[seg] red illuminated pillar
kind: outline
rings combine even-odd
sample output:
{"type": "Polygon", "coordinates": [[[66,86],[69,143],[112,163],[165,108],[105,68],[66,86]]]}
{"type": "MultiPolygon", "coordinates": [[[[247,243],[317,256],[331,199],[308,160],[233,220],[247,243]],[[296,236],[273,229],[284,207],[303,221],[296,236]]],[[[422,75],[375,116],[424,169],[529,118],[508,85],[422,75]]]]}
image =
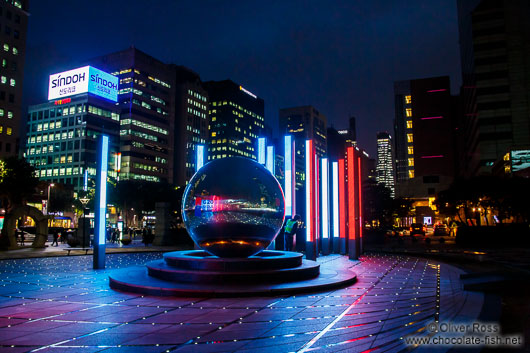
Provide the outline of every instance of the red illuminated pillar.
{"type": "Polygon", "coordinates": [[[357,200],[356,195],[356,164],[355,151],[354,147],[348,147],[346,152],[347,184],[347,190],[348,228],[348,250],[349,258],[354,260],[358,259],[357,248],[357,219],[356,215],[357,209],[356,204],[357,200]]]}
{"type": "Polygon", "coordinates": [[[358,200],[357,206],[358,230],[357,234],[359,235],[356,242],[357,248],[357,255],[360,256],[363,251],[363,230],[362,207],[362,188],[361,157],[357,157],[357,202],[358,200]]]}
{"type": "Polygon", "coordinates": [[[305,200],[306,206],[305,224],[306,230],[306,259],[316,260],[316,247],[317,221],[316,223],[318,209],[316,204],[317,192],[315,185],[316,176],[315,169],[315,150],[312,140],[306,140],[305,151],[305,161],[306,165],[305,172],[305,192],[306,196],[305,200]]]}
{"type": "Polygon", "coordinates": [[[346,222],[347,222],[346,217],[347,213],[346,202],[346,181],[345,176],[346,172],[345,161],[344,159],[338,159],[339,181],[339,242],[339,250],[340,254],[346,254],[346,235],[347,231],[346,222]]]}

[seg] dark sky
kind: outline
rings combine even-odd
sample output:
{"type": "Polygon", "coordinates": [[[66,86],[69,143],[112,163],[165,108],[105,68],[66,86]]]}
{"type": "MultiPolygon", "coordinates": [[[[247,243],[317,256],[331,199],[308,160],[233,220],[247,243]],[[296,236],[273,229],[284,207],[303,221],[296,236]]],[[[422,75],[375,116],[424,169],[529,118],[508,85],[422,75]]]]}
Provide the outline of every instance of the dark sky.
{"type": "Polygon", "coordinates": [[[184,65],[199,73],[204,81],[230,78],[264,99],[266,122],[277,130],[278,108],[311,104],[328,117],[328,123],[339,129],[347,127],[347,119],[351,114],[357,117],[358,141],[373,155],[376,131],[391,130],[394,112],[393,81],[450,74],[454,95],[460,83],[456,0],[361,1],[357,0],[333,1],[313,1],[269,0],[259,1],[95,0],[85,1],[55,0],[51,1],[31,0],[24,89],[26,105],[46,102],[48,74],[72,68],[83,60],[126,48],[132,45],[163,61],[184,65]]]}

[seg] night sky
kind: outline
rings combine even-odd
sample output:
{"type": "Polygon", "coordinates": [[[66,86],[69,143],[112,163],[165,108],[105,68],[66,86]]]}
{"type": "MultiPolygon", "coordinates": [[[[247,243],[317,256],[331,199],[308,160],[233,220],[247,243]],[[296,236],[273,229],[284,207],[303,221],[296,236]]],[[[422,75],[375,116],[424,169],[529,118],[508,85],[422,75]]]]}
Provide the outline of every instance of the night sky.
{"type": "Polygon", "coordinates": [[[55,0],[51,1],[33,0],[30,4],[30,13],[24,86],[25,105],[46,102],[49,74],[73,68],[86,59],[127,48],[131,45],[165,62],[184,65],[199,73],[204,81],[230,78],[264,99],[266,123],[277,131],[278,108],[311,104],[328,117],[328,123],[338,129],[347,127],[347,119],[351,114],[357,117],[358,140],[372,155],[375,151],[375,135],[377,131],[392,131],[392,121],[394,114],[393,81],[443,75],[451,75],[453,95],[458,92],[460,77],[456,0],[362,1],[358,0],[338,1],[255,1],[97,0],[85,1],[55,0]]]}

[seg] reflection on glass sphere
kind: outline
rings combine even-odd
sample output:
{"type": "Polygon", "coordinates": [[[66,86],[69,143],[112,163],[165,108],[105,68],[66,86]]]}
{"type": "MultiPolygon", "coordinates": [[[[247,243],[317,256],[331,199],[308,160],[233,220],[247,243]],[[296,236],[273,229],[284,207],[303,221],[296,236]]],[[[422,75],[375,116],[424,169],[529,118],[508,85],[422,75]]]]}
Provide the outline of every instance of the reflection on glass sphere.
{"type": "Polygon", "coordinates": [[[265,167],[250,159],[241,157],[231,157],[211,161],[199,170],[190,181],[185,190],[182,203],[182,213],[185,225],[191,237],[198,246],[212,254],[221,257],[246,257],[254,255],[266,248],[275,238],[283,225],[284,215],[284,198],[280,185],[276,179],[265,167]]]}

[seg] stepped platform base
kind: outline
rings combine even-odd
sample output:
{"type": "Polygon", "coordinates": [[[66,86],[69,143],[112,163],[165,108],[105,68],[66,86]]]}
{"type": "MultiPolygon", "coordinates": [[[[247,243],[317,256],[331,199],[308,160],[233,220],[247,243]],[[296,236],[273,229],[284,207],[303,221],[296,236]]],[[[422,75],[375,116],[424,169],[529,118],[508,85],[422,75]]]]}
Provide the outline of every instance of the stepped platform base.
{"type": "Polygon", "coordinates": [[[304,260],[300,253],[277,251],[264,251],[258,255],[247,258],[231,259],[222,259],[212,256],[201,250],[190,250],[173,252],[164,254],[164,259],[149,262],[144,266],[133,267],[112,271],[109,275],[110,287],[117,290],[155,296],[208,297],[268,296],[322,291],[339,287],[343,287],[356,282],[356,274],[349,270],[343,270],[321,265],[314,261],[304,260]]]}

